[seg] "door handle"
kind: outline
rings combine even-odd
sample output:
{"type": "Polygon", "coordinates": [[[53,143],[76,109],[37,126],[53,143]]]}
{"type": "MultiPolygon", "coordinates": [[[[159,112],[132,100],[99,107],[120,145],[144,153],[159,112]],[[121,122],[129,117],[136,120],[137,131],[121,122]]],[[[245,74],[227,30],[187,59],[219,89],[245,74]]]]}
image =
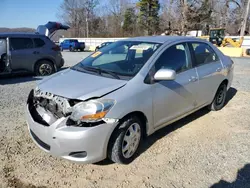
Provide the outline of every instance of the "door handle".
{"type": "Polygon", "coordinates": [[[222,68],[218,68],[217,67],[216,72],[221,72],[222,68]]]}
{"type": "Polygon", "coordinates": [[[189,82],[194,82],[198,80],[198,78],[193,76],[189,79],[189,82]]]}

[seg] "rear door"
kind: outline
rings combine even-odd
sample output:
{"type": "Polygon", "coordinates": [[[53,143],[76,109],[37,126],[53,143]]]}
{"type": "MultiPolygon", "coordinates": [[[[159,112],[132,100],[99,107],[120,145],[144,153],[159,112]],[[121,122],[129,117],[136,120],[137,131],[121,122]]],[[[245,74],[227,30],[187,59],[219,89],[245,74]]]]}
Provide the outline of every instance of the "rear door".
{"type": "Polygon", "coordinates": [[[217,90],[220,84],[224,79],[224,77],[222,71],[222,65],[218,55],[215,52],[207,43],[199,42],[190,42],[189,44],[190,50],[192,53],[193,59],[193,63],[197,71],[199,79],[199,90],[197,94],[197,100],[198,106],[201,106],[211,102],[213,100],[215,93],[217,90]]]}
{"type": "Polygon", "coordinates": [[[19,37],[15,37],[17,38],[10,38],[10,42],[11,58],[11,69],[12,67],[13,71],[18,70],[28,70],[32,71],[32,68],[34,64],[36,61],[36,51],[35,51],[33,42],[31,38],[19,37]]]}
{"type": "Polygon", "coordinates": [[[38,38],[33,38],[34,48],[34,52],[33,52],[36,59],[36,61],[44,57],[47,57],[48,55],[48,51],[50,51],[50,49],[49,48],[44,45],[46,45],[45,41],[41,38],[36,37],[38,38]]]}

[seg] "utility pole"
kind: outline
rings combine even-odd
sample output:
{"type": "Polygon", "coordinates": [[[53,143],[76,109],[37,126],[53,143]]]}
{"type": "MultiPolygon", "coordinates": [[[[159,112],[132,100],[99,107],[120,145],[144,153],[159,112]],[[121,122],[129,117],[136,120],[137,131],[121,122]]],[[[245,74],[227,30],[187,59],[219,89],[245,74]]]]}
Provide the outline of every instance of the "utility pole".
{"type": "Polygon", "coordinates": [[[247,21],[248,21],[249,12],[250,4],[250,0],[248,0],[247,5],[245,10],[245,14],[243,20],[241,29],[240,36],[243,37],[245,33],[247,21]]]}
{"type": "Polygon", "coordinates": [[[89,33],[88,20],[88,19],[86,16],[86,32],[87,30],[86,35],[88,39],[89,33]]]}

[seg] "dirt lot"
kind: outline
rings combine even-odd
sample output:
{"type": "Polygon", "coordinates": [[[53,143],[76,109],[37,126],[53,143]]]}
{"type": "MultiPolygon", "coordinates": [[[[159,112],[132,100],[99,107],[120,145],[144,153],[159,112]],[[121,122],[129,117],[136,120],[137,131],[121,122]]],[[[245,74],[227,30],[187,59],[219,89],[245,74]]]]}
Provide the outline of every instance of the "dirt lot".
{"type": "MultiPolygon", "coordinates": [[[[107,161],[100,163],[87,165],[75,164],[68,161],[53,157],[39,149],[32,141],[28,133],[24,115],[24,107],[28,93],[35,85],[35,81],[41,78],[32,77],[8,78],[0,79],[0,187],[36,188],[75,187],[82,187],[86,188],[91,187],[145,187],[149,188],[164,187],[212,187],[225,187],[229,186],[236,187],[250,187],[250,82],[250,61],[246,59],[236,59],[235,78],[232,87],[228,93],[228,102],[224,109],[218,112],[209,112],[205,109],[201,110],[190,116],[161,130],[149,137],[143,145],[139,155],[134,162],[129,165],[122,165],[112,164],[107,161]]],[[[64,56],[68,65],[72,65],[87,55],[87,53],[74,53],[64,52],[64,56]]]]}

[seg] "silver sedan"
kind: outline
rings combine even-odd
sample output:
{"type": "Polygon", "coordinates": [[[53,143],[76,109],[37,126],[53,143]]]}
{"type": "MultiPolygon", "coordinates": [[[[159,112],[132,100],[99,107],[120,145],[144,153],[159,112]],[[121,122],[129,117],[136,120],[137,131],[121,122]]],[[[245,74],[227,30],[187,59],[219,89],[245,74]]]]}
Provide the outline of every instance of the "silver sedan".
{"type": "Polygon", "coordinates": [[[106,46],[95,52],[74,66],[43,79],[29,95],[26,107],[26,115],[30,134],[35,143],[43,150],[52,154],[72,161],[84,163],[94,163],[107,158],[115,162],[125,164],[129,163],[134,159],[139,148],[145,137],[166,126],[206,106],[210,109],[216,111],[222,109],[225,103],[227,91],[232,84],[234,63],[230,58],[224,55],[210,43],[201,39],[184,37],[153,36],[155,37],[138,37],[118,41],[106,46]]]}

